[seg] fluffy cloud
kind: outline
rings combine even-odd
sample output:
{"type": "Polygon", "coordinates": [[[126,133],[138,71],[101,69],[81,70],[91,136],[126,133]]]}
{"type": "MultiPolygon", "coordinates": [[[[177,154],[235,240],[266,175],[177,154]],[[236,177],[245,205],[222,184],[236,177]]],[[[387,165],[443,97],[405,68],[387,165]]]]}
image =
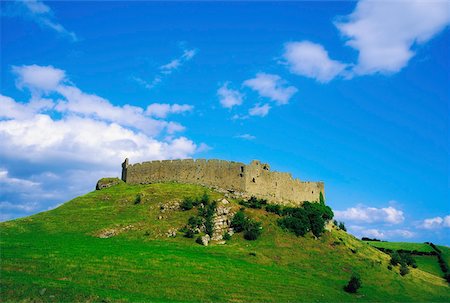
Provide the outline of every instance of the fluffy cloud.
{"type": "Polygon", "coordinates": [[[270,105],[266,104],[263,105],[257,104],[255,106],[249,109],[249,114],[250,116],[254,116],[265,117],[269,112],[271,108],[270,105]]]}
{"type": "Polygon", "coordinates": [[[285,44],[285,48],[283,56],[287,63],[291,72],[300,75],[316,79],[318,81],[323,83],[328,82],[343,72],[346,67],[346,64],[330,59],[327,51],[323,47],[322,45],[313,43],[308,41],[302,41],[300,42],[290,42],[285,44]]]}
{"type": "Polygon", "coordinates": [[[286,86],[286,82],[278,75],[262,73],[258,73],[255,78],[249,79],[244,81],[243,85],[249,87],[254,90],[257,91],[260,96],[268,98],[276,102],[280,105],[283,104],[287,104],[293,95],[298,91],[296,87],[290,86],[286,86]]]}
{"type": "Polygon", "coordinates": [[[404,1],[379,1],[363,0],[358,2],[354,11],[348,16],[344,17],[342,21],[335,24],[343,36],[348,39],[346,44],[359,52],[358,62],[354,69],[355,74],[392,73],[397,72],[402,69],[415,54],[413,46],[417,44],[422,44],[428,41],[445,28],[450,23],[450,13],[448,1],[424,1],[420,0],[404,1]]]}
{"type": "Polygon", "coordinates": [[[348,230],[357,237],[361,238],[362,237],[366,237],[380,239],[399,239],[397,238],[406,239],[410,239],[416,236],[416,233],[406,229],[388,229],[368,228],[356,225],[351,225],[353,226],[349,226],[348,230]]]}
{"type": "Polygon", "coordinates": [[[379,223],[398,224],[404,222],[404,216],[403,211],[397,209],[391,206],[385,208],[381,208],[369,207],[361,205],[357,205],[356,207],[349,208],[345,210],[341,211],[338,210],[334,211],[336,219],[341,220],[355,222],[374,223],[378,222],[379,223]]]}
{"type": "Polygon", "coordinates": [[[444,217],[439,217],[430,218],[423,220],[424,221],[418,226],[425,229],[435,229],[444,228],[442,227],[450,228],[450,215],[448,215],[444,217]]]}
{"type": "Polygon", "coordinates": [[[226,82],[218,89],[217,94],[219,98],[219,100],[221,104],[224,108],[229,108],[231,109],[232,107],[241,105],[243,101],[243,96],[239,91],[228,88],[229,82],[226,82]]]}
{"type": "Polygon", "coordinates": [[[148,110],[132,105],[116,106],[100,96],[83,92],[66,79],[65,72],[51,67],[24,66],[14,68],[17,78],[17,87],[32,90],[32,98],[27,102],[19,102],[7,96],[0,95],[0,158],[3,166],[0,170],[0,186],[2,209],[10,211],[1,215],[4,220],[26,214],[27,203],[38,203],[36,210],[43,210],[92,189],[97,178],[110,175],[119,175],[121,163],[126,156],[133,162],[157,159],[187,158],[198,152],[207,150],[207,144],[197,144],[185,137],[174,135],[185,128],[176,122],[153,118],[154,115],[162,118],[168,114],[181,113],[192,109],[191,105],[164,105],[162,110],[159,104],[155,106],[149,105],[148,110]],[[48,76],[51,80],[44,81],[39,78],[48,76]],[[53,98],[42,98],[42,94],[47,94],[53,98]],[[25,174],[23,167],[27,167],[25,174]]]}
{"type": "Polygon", "coordinates": [[[75,33],[71,32],[66,29],[59,23],[55,21],[55,15],[51,8],[45,4],[41,1],[37,0],[26,0],[24,1],[19,1],[27,11],[29,16],[38,24],[42,27],[48,28],[55,31],[60,34],[69,38],[73,41],[77,41],[77,37],[75,33]]]}
{"type": "Polygon", "coordinates": [[[66,76],[65,71],[55,68],[52,66],[47,66],[29,65],[27,66],[13,66],[12,71],[17,75],[16,86],[21,89],[25,87],[25,88],[29,88],[33,93],[34,90],[48,92],[54,90],[62,83],[66,76]]]}

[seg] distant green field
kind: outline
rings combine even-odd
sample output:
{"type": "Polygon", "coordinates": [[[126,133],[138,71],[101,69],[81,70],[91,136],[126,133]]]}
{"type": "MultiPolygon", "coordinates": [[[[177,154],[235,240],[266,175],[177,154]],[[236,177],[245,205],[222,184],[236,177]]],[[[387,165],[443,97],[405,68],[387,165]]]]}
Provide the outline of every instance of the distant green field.
{"type": "Polygon", "coordinates": [[[437,246],[441,251],[441,253],[447,264],[450,266],[450,248],[446,246],[442,246],[438,245],[437,246]]]}
{"type": "MultiPolygon", "coordinates": [[[[398,274],[398,267],[388,271],[389,256],[342,231],[333,229],[317,239],[310,234],[300,237],[284,231],[276,223],[278,216],[261,210],[249,209],[245,211],[250,217],[262,222],[263,229],[261,237],[255,241],[244,240],[242,234],[236,234],[224,245],[201,246],[179,234],[174,238],[167,238],[166,233],[169,228],[181,228],[196,211],[161,210],[161,204],[179,200],[186,196],[200,196],[206,189],[214,199],[223,198],[222,194],[194,185],[166,183],[168,184],[134,185],[122,184],[76,198],[53,210],[22,219],[0,223],[0,302],[303,302],[396,302],[450,302],[449,286],[442,278],[419,269],[413,269],[404,278],[398,274]],[[363,283],[357,294],[347,294],[343,289],[353,272],[360,274],[363,283]],[[106,230],[115,230],[119,234],[110,238],[98,238],[106,230]],[[137,193],[142,195],[142,202],[135,204],[137,193]]],[[[236,209],[242,207],[232,200],[229,205],[236,209]]]]}
{"type": "Polygon", "coordinates": [[[416,260],[416,263],[418,267],[418,268],[424,271],[428,272],[437,276],[441,277],[443,274],[438,262],[437,256],[427,256],[423,255],[423,256],[416,255],[412,257],[416,260]]]}
{"type": "Polygon", "coordinates": [[[389,242],[369,241],[365,241],[365,243],[375,247],[393,250],[405,250],[409,251],[428,252],[434,252],[434,249],[429,245],[424,243],[420,243],[398,242],[389,242]]]}

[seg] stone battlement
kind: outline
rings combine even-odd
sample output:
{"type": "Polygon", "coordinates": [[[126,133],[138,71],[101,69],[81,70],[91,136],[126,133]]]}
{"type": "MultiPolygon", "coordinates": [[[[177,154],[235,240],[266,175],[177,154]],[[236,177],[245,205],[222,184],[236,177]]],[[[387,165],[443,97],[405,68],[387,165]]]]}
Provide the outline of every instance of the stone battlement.
{"type": "Polygon", "coordinates": [[[270,171],[270,166],[257,160],[252,161],[249,165],[239,162],[211,159],[194,159],[160,160],[138,163],[130,165],[127,158],[122,165],[122,180],[131,184],[147,184],[151,183],[175,181],[177,182],[198,184],[220,188],[235,192],[241,192],[261,198],[268,199],[271,203],[290,205],[299,205],[305,201],[319,201],[320,192],[324,195],[324,182],[303,182],[298,179],[294,179],[290,173],[276,172],[270,171]]]}

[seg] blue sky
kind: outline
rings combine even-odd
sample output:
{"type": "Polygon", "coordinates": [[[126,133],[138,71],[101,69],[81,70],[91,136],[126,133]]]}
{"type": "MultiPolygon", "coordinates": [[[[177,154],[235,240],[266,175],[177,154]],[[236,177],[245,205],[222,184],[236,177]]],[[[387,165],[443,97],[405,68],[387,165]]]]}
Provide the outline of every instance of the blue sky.
{"type": "Polygon", "coordinates": [[[131,162],[171,158],[216,158],[248,162],[259,159],[270,164],[273,170],[286,171],[303,180],[321,180],[325,181],[327,202],[353,234],[390,240],[431,241],[450,245],[449,164],[449,4],[445,1],[371,2],[230,2],[56,2],[29,1],[25,2],[1,2],[0,181],[0,214],[2,221],[28,215],[50,208],[93,189],[98,177],[119,175],[121,161],[128,156],[131,162]]]}

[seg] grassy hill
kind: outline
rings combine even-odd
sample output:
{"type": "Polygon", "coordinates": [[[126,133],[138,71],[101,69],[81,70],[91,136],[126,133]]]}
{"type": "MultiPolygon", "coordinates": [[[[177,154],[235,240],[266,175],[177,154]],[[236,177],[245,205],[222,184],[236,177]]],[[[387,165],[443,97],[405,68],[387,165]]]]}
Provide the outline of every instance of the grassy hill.
{"type": "MultiPolygon", "coordinates": [[[[278,216],[263,210],[247,209],[245,213],[263,223],[263,233],[257,241],[246,241],[241,234],[236,234],[224,245],[201,246],[192,239],[184,238],[181,233],[174,238],[165,236],[168,230],[182,227],[197,210],[182,211],[166,208],[163,213],[160,207],[188,196],[199,196],[206,190],[213,199],[223,198],[221,194],[196,185],[167,183],[135,186],[121,184],[76,198],[53,210],[0,224],[1,266],[0,301],[45,302],[78,301],[98,302],[161,301],[195,302],[221,302],[376,301],[423,301],[450,302],[449,285],[440,277],[428,271],[412,268],[410,274],[402,277],[398,272],[398,266],[388,271],[389,256],[346,233],[336,229],[326,232],[318,239],[309,234],[304,237],[298,237],[281,229],[276,223],[278,216]],[[361,276],[362,286],[356,295],[342,291],[354,271],[361,276]],[[137,194],[141,195],[141,203],[135,204],[137,194]],[[101,238],[105,235],[115,235],[108,238],[101,238]]],[[[231,201],[232,208],[240,208],[236,201],[231,201]]]]}

